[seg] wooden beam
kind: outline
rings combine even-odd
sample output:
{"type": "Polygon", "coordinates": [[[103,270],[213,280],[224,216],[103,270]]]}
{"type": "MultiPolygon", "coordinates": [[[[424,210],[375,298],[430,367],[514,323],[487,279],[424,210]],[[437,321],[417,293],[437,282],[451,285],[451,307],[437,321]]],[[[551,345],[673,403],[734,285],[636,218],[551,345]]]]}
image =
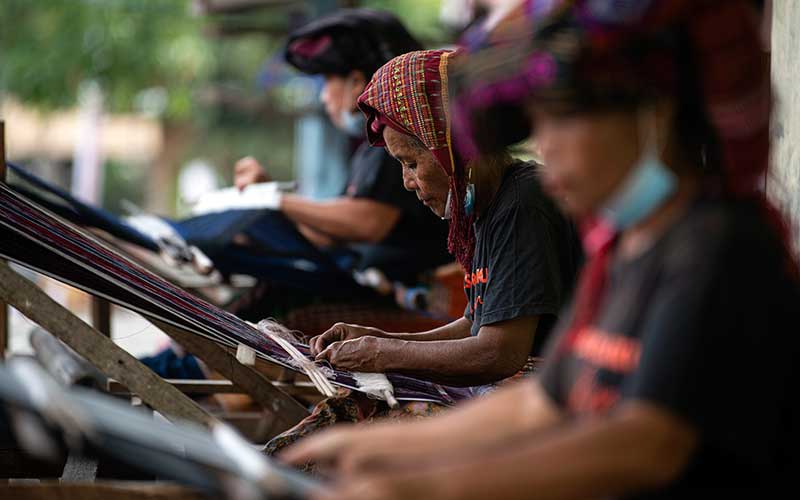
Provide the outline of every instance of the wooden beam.
{"type": "Polygon", "coordinates": [[[128,353],[115,344],[108,338],[82,321],[68,310],[56,302],[34,284],[14,271],[5,263],[0,263],[0,299],[4,300],[34,322],[60,339],[85,358],[107,376],[119,380],[137,394],[150,406],[170,419],[181,419],[205,425],[218,421],[186,396],[166,382],[128,353]]]}
{"type": "MultiPolygon", "coordinates": [[[[202,395],[227,394],[242,394],[243,390],[228,380],[216,380],[166,379],[164,380],[185,394],[202,395]]],[[[107,392],[117,395],[130,395],[130,390],[119,382],[110,378],[107,383],[107,392]]]]}
{"type": "Polygon", "coordinates": [[[190,352],[202,360],[212,369],[228,379],[253,398],[255,402],[271,412],[287,429],[309,415],[307,409],[293,398],[277,387],[267,378],[251,367],[243,365],[237,361],[235,356],[219,345],[205,338],[157,320],[151,320],[154,325],[163,331],[190,352]]]}

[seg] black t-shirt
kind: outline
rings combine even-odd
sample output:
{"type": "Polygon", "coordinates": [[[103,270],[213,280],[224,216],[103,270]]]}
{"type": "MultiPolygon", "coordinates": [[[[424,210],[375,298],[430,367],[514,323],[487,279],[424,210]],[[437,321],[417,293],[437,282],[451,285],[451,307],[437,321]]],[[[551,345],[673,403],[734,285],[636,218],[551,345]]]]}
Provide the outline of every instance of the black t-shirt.
{"type": "Polygon", "coordinates": [[[356,268],[363,269],[373,267],[381,269],[389,278],[412,282],[420,272],[453,261],[447,250],[447,224],[421,203],[413,192],[404,189],[400,164],[382,148],[372,147],[363,142],[352,155],[350,175],[344,195],[356,198],[365,198],[391,205],[401,210],[401,217],[390,233],[379,244],[364,244],[350,245],[362,256],[356,268]]]}
{"type": "Polygon", "coordinates": [[[580,246],[573,226],[542,191],[537,176],[535,164],[518,161],[508,169],[492,202],[475,223],[476,244],[471,272],[465,276],[464,286],[468,301],[464,316],[472,322],[471,333],[476,336],[482,326],[526,316],[541,315],[531,353],[538,355],[554,323],[558,312],[567,299],[572,287],[581,255],[580,246]]]}
{"type": "Polygon", "coordinates": [[[797,397],[797,338],[800,331],[800,295],[797,284],[789,279],[779,243],[754,207],[718,201],[699,201],[646,252],[630,260],[612,259],[607,288],[599,311],[591,325],[567,342],[563,332],[571,319],[565,314],[547,350],[547,361],[540,378],[545,390],[567,413],[577,416],[608,413],[627,400],[645,401],[659,406],[689,421],[700,434],[700,447],[680,479],[668,488],[644,494],[643,498],[681,498],[696,489],[774,486],[787,462],[785,452],[797,453],[797,405],[790,402],[797,397]]]}

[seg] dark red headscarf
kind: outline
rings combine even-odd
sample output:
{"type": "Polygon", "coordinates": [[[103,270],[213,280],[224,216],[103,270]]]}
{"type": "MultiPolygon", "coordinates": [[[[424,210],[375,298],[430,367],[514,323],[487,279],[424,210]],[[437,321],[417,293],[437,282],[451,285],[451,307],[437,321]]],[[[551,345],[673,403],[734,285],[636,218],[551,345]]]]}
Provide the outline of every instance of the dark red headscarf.
{"type": "Polygon", "coordinates": [[[383,129],[388,126],[404,134],[416,137],[430,150],[450,179],[451,199],[451,218],[449,222],[448,250],[467,271],[471,268],[475,242],[472,224],[474,216],[467,216],[464,211],[464,201],[467,182],[464,162],[456,160],[452,145],[448,93],[448,66],[457,53],[445,50],[428,50],[411,52],[394,58],[376,72],[357,103],[367,118],[367,137],[372,146],[384,146],[383,129]]]}

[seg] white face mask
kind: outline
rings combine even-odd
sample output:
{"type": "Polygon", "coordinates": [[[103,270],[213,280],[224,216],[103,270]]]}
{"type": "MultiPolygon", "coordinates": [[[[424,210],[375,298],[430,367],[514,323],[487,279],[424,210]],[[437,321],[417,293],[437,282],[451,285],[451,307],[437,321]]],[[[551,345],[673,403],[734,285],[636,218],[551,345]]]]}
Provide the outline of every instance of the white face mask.
{"type": "MultiPolygon", "coordinates": [[[[366,136],[365,128],[366,118],[360,110],[352,111],[346,107],[346,108],[340,111],[338,118],[338,127],[350,137],[359,138],[366,136]]],[[[354,81],[352,77],[348,77],[344,92],[347,97],[353,94],[354,81]]]]}
{"type": "Polygon", "coordinates": [[[339,117],[339,128],[349,136],[356,138],[364,137],[366,133],[365,128],[366,119],[361,111],[356,111],[354,112],[346,110],[341,110],[339,117]]]}
{"type": "MultiPolygon", "coordinates": [[[[464,201],[464,211],[465,215],[469,216],[473,213],[475,198],[475,185],[469,182],[464,201]]],[[[452,216],[452,190],[449,190],[446,202],[445,211],[442,220],[449,220],[452,216]]]]}
{"type": "Polygon", "coordinates": [[[452,190],[449,190],[448,193],[444,214],[442,217],[442,220],[448,220],[451,218],[452,214],[452,208],[451,204],[452,200],[452,190]]]}

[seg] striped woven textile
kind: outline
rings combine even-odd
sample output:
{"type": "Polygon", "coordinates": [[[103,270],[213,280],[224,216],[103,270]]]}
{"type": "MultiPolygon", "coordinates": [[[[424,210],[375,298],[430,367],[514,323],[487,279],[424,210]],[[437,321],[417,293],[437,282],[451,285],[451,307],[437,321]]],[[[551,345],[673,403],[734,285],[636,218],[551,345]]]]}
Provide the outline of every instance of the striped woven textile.
{"type": "MultiPolygon", "coordinates": [[[[297,370],[288,354],[279,346],[241,319],[175,286],[118,253],[91,235],[36,205],[0,183],[0,257],[19,264],[98,296],[105,298],[118,305],[163,321],[230,347],[244,344],[254,349],[261,358],[293,370],[297,370]]],[[[395,389],[395,395],[399,400],[435,402],[450,405],[469,396],[469,389],[448,387],[397,374],[387,374],[395,389]]],[[[343,387],[358,390],[353,376],[347,371],[329,369],[326,374],[332,383],[343,387]]],[[[297,348],[311,359],[306,345],[296,344],[297,348]]]]}

